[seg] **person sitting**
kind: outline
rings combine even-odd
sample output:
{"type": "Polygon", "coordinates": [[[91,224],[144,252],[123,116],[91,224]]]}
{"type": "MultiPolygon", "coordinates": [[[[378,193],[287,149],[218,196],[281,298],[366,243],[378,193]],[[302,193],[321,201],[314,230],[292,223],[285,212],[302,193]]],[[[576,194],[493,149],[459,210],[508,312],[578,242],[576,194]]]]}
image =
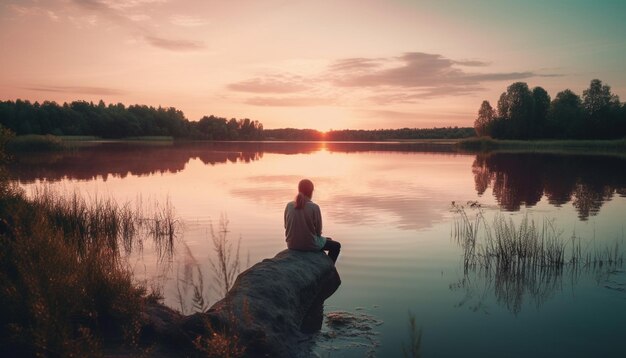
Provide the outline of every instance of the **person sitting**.
{"type": "Polygon", "coordinates": [[[330,258],[335,262],[339,256],[341,245],[338,241],[332,240],[331,238],[322,236],[322,219],[320,207],[311,200],[313,194],[314,186],[311,180],[303,179],[298,183],[298,193],[294,201],[289,202],[286,206],[284,213],[284,223],[287,246],[290,249],[304,251],[312,251],[327,250],[330,258]]]}

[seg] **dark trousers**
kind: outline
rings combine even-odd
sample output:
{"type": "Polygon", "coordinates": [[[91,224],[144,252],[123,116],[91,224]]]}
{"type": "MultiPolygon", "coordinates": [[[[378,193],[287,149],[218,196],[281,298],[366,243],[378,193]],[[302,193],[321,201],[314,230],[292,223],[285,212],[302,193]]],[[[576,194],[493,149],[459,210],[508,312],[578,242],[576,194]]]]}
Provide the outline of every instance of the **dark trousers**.
{"type": "Polygon", "coordinates": [[[326,243],[322,249],[323,250],[327,250],[328,252],[328,256],[334,261],[332,262],[336,262],[340,252],[341,245],[339,242],[335,241],[330,238],[327,238],[326,243]]]}

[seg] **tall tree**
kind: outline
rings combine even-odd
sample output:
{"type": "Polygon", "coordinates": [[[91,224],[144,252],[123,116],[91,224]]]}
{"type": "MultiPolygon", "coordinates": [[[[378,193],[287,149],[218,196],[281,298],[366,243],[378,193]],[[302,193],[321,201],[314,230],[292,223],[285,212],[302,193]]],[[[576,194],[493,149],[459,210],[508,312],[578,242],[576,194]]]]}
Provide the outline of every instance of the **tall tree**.
{"type": "Polygon", "coordinates": [[[507,87],[507,91],[501,95],[498,105],[498,113],[506,125],[506,130],[503,136],[509,138],[527,139],[530,135],[530,128],[532,120],[534,106],[532,93],[526,83],[522,82],[516,82],[507,87]]]}
{"type": "Polygon", "coordinates": [[[607,85],[603,85],[601,80],[597,79],[593,79],[590,84],[589,88],[583,91],[583,106],[589,117],[595,119],[607,113],[605,113],[612,105],[619,104],[619,98],[611,93],[611,88],[607,85]]]}
{"type": "Polygon", "coordinates": [[[581,98],[571,90],[567,89],[559,92],[551,103],[548,115],[548,130],[547,134],[551,137],[558,138],[581,138],[584,134],[584,116],[582,102],[581,98]]]}
{"type": "Polygon", "coordinates": [[[544,136],[545,129],[546,125],[547,116],[550,106],[550,97],[546,90],[541,87],[536,87],[532,89],[533,105],[533,112],[532,121],[529,130],[529,137],[533,137],[536,138],[544,136]]]}
{"type": "Polygon", "coordinates": [[[474,128],[478,136],[482,136],[491,135],[489,128],[493,121],[495,117],[495,112],[491,105],[489,101],[484,100],[481,105],[478,112],[478,116],[474,123],[474,128]]]}
{"type": "Polygon", "coordinates": [[[601,80],[597,79],[593,79],[590,84],[589,88],[583,91],[583,104],[587,117],[587,129],[594,137],[603,138],[613,137],[617,135],[613,130],[618,120],[621,103],[618,96],[611,93],[611,88],[607,85],[603,85],[601,80]]]}

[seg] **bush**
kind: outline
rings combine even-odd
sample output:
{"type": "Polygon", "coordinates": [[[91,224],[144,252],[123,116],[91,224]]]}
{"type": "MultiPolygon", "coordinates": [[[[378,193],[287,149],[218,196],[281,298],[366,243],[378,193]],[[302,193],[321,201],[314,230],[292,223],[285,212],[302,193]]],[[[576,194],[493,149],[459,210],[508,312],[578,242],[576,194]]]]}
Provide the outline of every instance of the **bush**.
{"type": "Polygon", "coordinates": [[[15,137],[8,141],[7,148],[10,151],[39,151],[60,150],[64,148],[64,145],[60,138],[52,135],[26,135],[15,137]]]}
{"type": "Polygon", "coordinates": [[[28,201],[19,189],[12,187],[0,199],[0,316],[0,346],[4,347],[2,352],[20,356],[85,356],[99,354],[104,344],[135,343],[140,329],[139,319],[145,290],[134,285],[130,271],[122,263],[117,252],[106,245],[90,245],[87,250],[78,247],[77,242],[53,224],[50,214],[41,205],[28,201]]]}

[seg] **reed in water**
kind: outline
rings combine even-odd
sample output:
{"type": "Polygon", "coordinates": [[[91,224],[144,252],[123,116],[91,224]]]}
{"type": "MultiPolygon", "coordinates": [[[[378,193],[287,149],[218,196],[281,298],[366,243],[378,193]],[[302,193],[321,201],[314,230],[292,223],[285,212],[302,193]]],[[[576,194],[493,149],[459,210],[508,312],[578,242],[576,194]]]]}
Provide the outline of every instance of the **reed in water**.
{"type": "MultiPolygon", "coordinates": [[[[617,240],[615,244],[602,247],[583,247],[583,240],[575,235],[569,238],[565,238],[562,231],[558,230],[554,221],[545,219],[538,225],[526,215],[517,225],[511,218],[507,218],[502,214],[496,214],[491,223],[486,219],[483,211],[478,203],[469,203],[469,208],[475,212],[469,215],[465,207],[453,204],[453,209],[456,214],[451,235],[463,250],[462,258],[464,275],[460,281],[451,285],[451,289],[463,288],[468,292],[461,304],[465,303],[478,292],[480,302],[488,291],[494,291],[497,300],[515,314],[521,311],[524,296],[529,296],[537,307],[562,288],[565,273],[574,280],[584,273],[593,273],[600,277],[607,275],[623,266],[624,254],[617,240]],[[478,287],[480,282],[485,282],[485,287],[478,287]]],[[[476,311],[483,309],[482,303],[479,302],[471,308],[476,311]]]]}

